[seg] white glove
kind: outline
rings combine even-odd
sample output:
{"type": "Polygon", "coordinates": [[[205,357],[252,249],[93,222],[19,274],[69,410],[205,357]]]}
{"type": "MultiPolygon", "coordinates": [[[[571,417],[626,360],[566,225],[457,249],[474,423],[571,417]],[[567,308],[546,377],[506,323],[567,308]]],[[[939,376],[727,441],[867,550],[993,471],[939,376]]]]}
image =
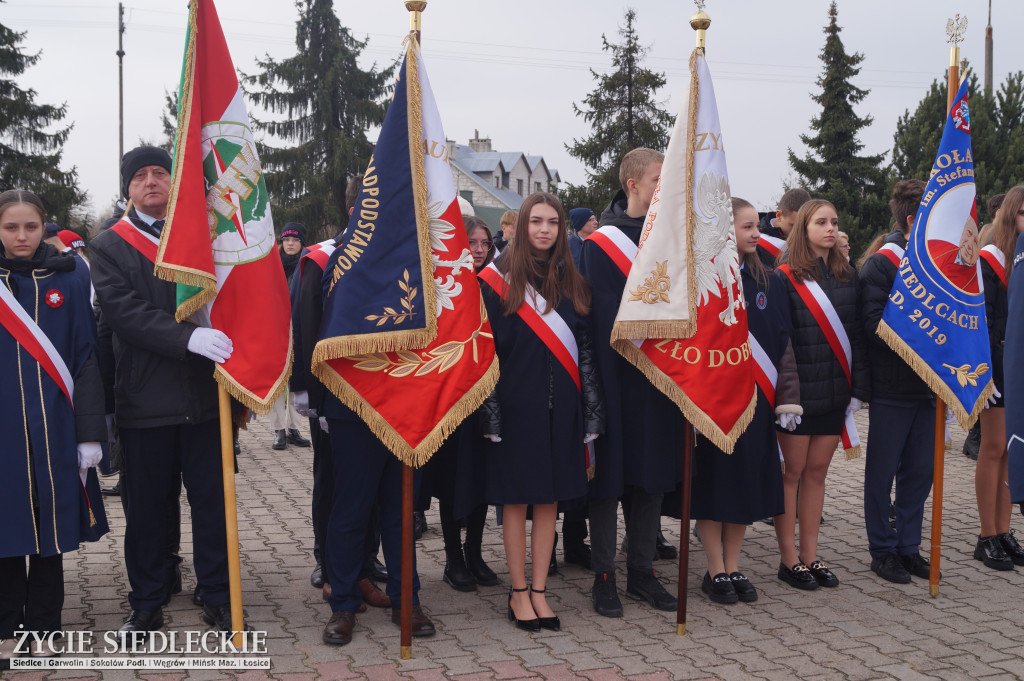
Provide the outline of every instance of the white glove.
{"type": "Polygon", "coordinates": [[[105,417],[108,443],[114,443],[116,439],[116,433],[114,419],[114,414],[106,414],[105,417]]]}
{"type": "Polygon", "coordinates": [[[231,357],[233,345],[229,337],[219,330],[201,327],[197,327],[190,336],[187,346],[188,351],[210,359],[218,363],[222,363],[231,357]]]}
{"type": "Polygon", "coordinates": [[[99,442],[85,442],[77,444],[78,463],[79,469],[86,469],[94,467],[98,465],[102,458],[102,449],[99,442]]]}
{"type": "Polygon", "coordinates": [[[292,393],[295,409],[301,415],[308,418],[317,418],[318,414],[317,409],[309,407],[309,402],[308,391],[300,391],[292,393]]]}
{"type": "Polygon", "coordinates": [[[801,423],[802,417],[796,413],[781,413],[776,420],[776,423],[785,430],[792,432],[801,423]]]}
{"type": "Polygon", "coordinates": [[[325,434],[329,434],[329,429],[327,421],[325,417],[319,417],[319,424],[321,429],[325,434]]]}
{"type": "Polygon", "coordinates": [[[496,443],[501,442],[501,437],[496,434],[484,434],[483,436],[487,439],[491,441],[492,443],[496,443]]]}
{"type": "Polygon", "coordinates": [[[600,434],[594,433],[586,433],[583,442],[584,444],[588,444],[598,438],[600,434]]]}
{"type": "Polygon", "coordinates": [[[993,386],[994,391],[992,395],[988,399],[986,404],[984,408],[987,409],[992,406],[995,406],[997,399],[1001,397],[1001,393],[993,386]]]}
{"type": "Polygon", "coordinates": [[[862,401],[852,396],[845,413],[848,415],[852,414],[860,410],[863,406],[862,401]]]}

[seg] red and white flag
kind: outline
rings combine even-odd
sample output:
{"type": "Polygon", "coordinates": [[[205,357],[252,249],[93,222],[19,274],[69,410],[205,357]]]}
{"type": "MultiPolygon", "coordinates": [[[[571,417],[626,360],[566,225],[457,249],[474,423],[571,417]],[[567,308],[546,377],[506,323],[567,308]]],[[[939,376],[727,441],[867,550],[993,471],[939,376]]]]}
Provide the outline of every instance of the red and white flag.
{"type": "Polygon", "coordinates": [[[662,168],[661,178],[648,212],[611,336],[612,346],[678,405],[688,420],[720,449],[729,452],[752,418],[757,399],[733,220],[723,138],[711,78],[701,50],[695,50],[690,59],[690,92],[679,113],[662,168]]]}
{"type": "Polygon", "coordinates": [[[155,263],[156,275],[178,284],[177,317],[221,330],[234,342],[231,359],[216,366],[215,377],[234,397],[257,413],[266,414],[286,386],[291,367],[290,300],[276,241],[269,199],[243,97],[212,0],[191,0],[189,26],[179,93],[179,109],[168,214],[155,263]]]}

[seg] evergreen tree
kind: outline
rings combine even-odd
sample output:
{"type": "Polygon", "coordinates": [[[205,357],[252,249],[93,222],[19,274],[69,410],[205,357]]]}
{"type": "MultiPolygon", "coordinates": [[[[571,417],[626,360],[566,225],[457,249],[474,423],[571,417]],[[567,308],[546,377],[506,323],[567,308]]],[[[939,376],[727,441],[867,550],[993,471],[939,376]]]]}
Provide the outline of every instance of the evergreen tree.
{"type": "MultiPolygon", "coordinates": [[[[1024,179],[1024,72],[1011,73],[993,97],[980,88],[976,73],[967,68],[971,129],[972,156],[974,160],[979,219],[981,223],[992,221],[985,204],[992,195],[1004,192],[1024,179]]],[[[935,80],[912,114],[908,110],[898,119],[895,133],[891,171],[893,181],[908,178],[928,179],[936,156],[947,114],[947,78],[945,74],[935,80]]]]}
{"type": "Polygon", "coordinates": [[[837,22],[837,6],[834,0],[829,9],[829,23],[824,31],[827,37],[820,56],[824,69],[817,83],[823,90],[811,98],[823,107],[821,113],[810,121],[815,135],[801,135],[800,139],[812,152],[803,158],[798,158],[790,148],[788,155],[790,164],[799,176],[801,185],[807,188],[815,198],[827,199],[835,205],[840,219],[840,228],[849,234],[853,255],[859,253],[879,228],[888,225],[889,219],[883,193],[886,187],[886,176],[881,167],[884,155],[860,156],[863,146],[858,139],[858,132],[872,123],[872,116],[858,117],[852,107],[862,101],[869,91],[854,86],[851,81],[860,71],[859,64],[865,59],[861,53],[847,54],[839,35],[841,29],[837,22]]]}
{"type": "Polygon", "coordinates": [[[165,108],[161,115],[161,125],[164,135],[164,141],[159,145],[173,155],[177,124],[179,95],[177,91],[173,93],[169,93],[165,91],[165,108]]]}
{"type": "Polygon", "coordinates": [[[242,77],[243,87],[257,105],[278,116],[265,120],[253,119],[257,129],[293,146],[259,145],[259,151],[278,226],[290,220],[304,223],[313,240],[331,237],[349,221],[344,199],[349,178],[364,171],[375,146],[366,138],[366,129],[382,124],[395,67],[360,70],[357,61],[368,42],[355,39],[340,23],[334,11],[332,0],[297,0],[300,15],[296,25],[296,55],[280,61],[267,57],[256,62],[263,73],[242,77]]]}
{"type": "Polygon", "coordinates": [[[64,145],[72,129],[71,125],[47,133],[47,129],[63,120],[67,113],[66,103],[59,106],[41,104],[36,101],[36,91],[21,89],[14,80],[40,59],[40,53],[26,54],[20,46],[25,35],[0,24],[0,192],[12,189],[27,189],[40,196],[52,219],[59,224],[66,227],[81,223],[89,217],[80,208],[87,200],[87,194],[78,187],[77,169],[73,167],[67,172],[60,169],[64,145]]]}
{"type": "Polygon", "coordinates": [[[620,187],[618,172],[620,161],[627,152],[639,146],[665,150],[675,118],[664,110],[664,102],[655,101],[655,93],[667,83],[664,74],[644,68],[642,62],[650,48],[640,45],[635,25],[636,12],[630,8],[625,14],[625,26],[619,28],[620,44],[610,43],[602,34],[603,50],[611,52],[613,71],[606,76],[590,70],[597,84],[594,90],[583,99],[583,107],[573,104],[574,113],[592,126],[592,135],[565,145],[570,155],[582,161],[587,167],[587,183],[582,185],[568,185],[558,192],[566,208],[586,206],[599,212],[620,187]]]}

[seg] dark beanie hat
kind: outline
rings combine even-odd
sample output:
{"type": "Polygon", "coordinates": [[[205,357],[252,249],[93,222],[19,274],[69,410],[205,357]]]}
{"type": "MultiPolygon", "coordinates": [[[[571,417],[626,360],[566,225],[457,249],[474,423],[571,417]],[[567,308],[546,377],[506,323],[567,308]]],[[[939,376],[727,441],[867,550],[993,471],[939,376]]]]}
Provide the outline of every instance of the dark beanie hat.
{"type": "Polygon", "coordinates": [[[286,237],[293,237],[299,239],[302,245],[306,246],[306,229],[303,224],[296,222],[287,222],[284,226],[281,233],[281,241],[286,237]]]}
{"type": "Polygon", "coordinates": [[[123,197],[128,198],[128,189],[132,178],[139,169],[149,166],[161,166],[170,173],[172,168],[172,160],[170,154],[163,148],[145,145],[134,148],[123,155],[120,166],[121,188],[123,197]]]}
{"type": "Polygon", "coordinates": [[[44,225],[44,238],[49,238],[57,236],[61,231],[61,227],[54,223],[50,222],[46,222],[44,225]]]}
{"type": "Polygon", "coordinates": [[[579,231],[595,213],[588,208],[581,207],[570,210],[569,215],[571,224],[574,231],[579,231]]]}

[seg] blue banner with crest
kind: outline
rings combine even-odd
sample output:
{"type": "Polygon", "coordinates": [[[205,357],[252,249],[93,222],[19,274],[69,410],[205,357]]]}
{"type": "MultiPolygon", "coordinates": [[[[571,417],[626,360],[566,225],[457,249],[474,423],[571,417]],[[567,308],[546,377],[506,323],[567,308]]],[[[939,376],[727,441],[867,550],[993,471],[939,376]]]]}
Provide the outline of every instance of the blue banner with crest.
{"type": "Polygon", "coordinates": [[[949,110],[938,152],[878,330],[879,336],[905,360],[952,410],[965,429],[971,427],[993,390],[990,352],[980,269],[976,195],[970,133],[971,127],[966,80],[960,87],[949,110]]]}

